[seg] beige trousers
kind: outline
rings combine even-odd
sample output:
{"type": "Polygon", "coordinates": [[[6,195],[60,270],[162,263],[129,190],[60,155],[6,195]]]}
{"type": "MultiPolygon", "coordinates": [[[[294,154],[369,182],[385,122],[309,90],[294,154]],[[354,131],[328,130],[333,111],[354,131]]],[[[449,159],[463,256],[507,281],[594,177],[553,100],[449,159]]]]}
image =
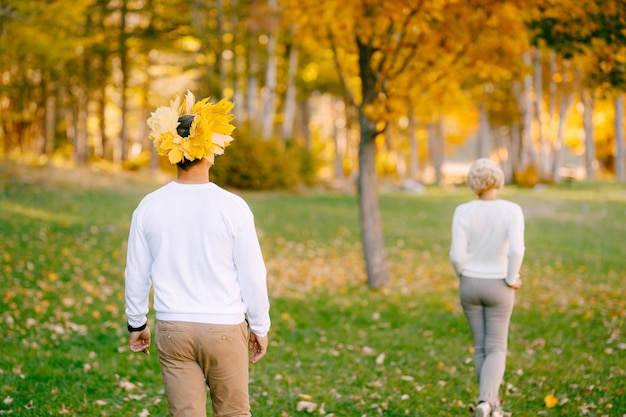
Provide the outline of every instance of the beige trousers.
{"type": "Polygon", "coordinates": [[[249,335],[248,327],[246,322],[236,325],[223,325],[170,321],[157,321],[155,340],[170,412],[173,417],[206,417],[207,387],[210,392],[214,417],[251,417],[249,402],[248,385],[248,354],[247,343],[249,335]]]}

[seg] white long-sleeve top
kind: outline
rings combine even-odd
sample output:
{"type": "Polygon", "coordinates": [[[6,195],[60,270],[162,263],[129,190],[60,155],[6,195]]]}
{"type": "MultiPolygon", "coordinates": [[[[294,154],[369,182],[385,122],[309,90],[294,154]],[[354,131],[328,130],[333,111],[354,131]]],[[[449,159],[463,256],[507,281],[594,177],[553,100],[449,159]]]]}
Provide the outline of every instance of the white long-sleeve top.
{"type": "Polygon", "coordinates": [[[515,203],[504,200],[475,200],[456,207],[452,223],[452,240],[450,254],[450,260],[457,275],[478,278],[505,279],[508,284],[514,284],[519,275],[525,251],[524,238],[524,217],[521,207],[515,203]]]}
{"type": "Polygon", "coordinates": [[[244,200],[212,183],[202,184],[183,184],[172,182],[145,196],[133,213],[128,242],[125,282],[126,312],[130,326],[139,327],[147,321],[150,287],[154,289],[154,307],[157,319],[217,324],[239,324],[247,317],[251,329],[257,336],[266,336],[270,327],[269,304],[266,279],[266,270],[255,227],[253,214],[244,200]]]}

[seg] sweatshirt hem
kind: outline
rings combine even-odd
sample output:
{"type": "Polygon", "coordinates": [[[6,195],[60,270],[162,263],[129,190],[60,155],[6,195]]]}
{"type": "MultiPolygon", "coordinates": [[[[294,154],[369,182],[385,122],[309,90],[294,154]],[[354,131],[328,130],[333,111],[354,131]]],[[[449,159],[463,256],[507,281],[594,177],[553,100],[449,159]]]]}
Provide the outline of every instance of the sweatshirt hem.
{"type": "Polygon", "coordinates": [[[233,314],[206,314],[184,313],[157,313],[156,316],[157,320],[164,321],[178,321],[208,324],[215,324],[234,325],[239,324],[245,320],[245,316],[243,313],[233,314]]]}
{"type": "Polygon", "coordinates": [[[502,275],[494,276],[496,275],[488,275],[488,276],[477,274],[472,274],[462,273],[461,276],[465,278],[486,279],[500,280],[504,280],[506,278],[506,274],[502,275]]]}

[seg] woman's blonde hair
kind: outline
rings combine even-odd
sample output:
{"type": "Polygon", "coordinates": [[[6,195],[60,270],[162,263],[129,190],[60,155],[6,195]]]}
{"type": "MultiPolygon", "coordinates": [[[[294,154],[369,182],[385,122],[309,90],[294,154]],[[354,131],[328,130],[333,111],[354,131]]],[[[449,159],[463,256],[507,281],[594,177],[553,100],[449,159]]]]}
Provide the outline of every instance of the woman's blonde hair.
{"type": "Polygon", "coordinates": [[[499,164],[487,158],[480,158],[473,163],[469,170],[467,177],[467,183],[476,194],[480,196],[486,191],[492,189],[501,189],[504,185],[504,174],[499,164]]]}

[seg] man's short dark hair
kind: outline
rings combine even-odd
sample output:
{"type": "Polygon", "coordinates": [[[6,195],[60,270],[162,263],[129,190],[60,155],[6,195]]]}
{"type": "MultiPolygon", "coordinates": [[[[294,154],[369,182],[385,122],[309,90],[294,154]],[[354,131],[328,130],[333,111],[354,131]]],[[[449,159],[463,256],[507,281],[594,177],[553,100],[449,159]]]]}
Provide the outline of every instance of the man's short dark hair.
{"type": "MultiPolygon", "coordinates": [[[[195,117],[194,115],[183,115],[178,118],[179,125],[177,127],[177,132],[180,136],[184,138],[190,135],[190,131],[191,125],[195,117]]],[[[176,164],[180,169],[187,170],[201,161],[201,159],[196,159],[192,161],[184,158],[176,164]]]]}
{"type": "Polygon", "coordinates": [[[177,127],[177,132],[180,136],[184,138],[189,136],[192,123],[195,117],[194,115],[190,115],[186,114],[179,117],[178,120],[179,123],[177,127]]]}

